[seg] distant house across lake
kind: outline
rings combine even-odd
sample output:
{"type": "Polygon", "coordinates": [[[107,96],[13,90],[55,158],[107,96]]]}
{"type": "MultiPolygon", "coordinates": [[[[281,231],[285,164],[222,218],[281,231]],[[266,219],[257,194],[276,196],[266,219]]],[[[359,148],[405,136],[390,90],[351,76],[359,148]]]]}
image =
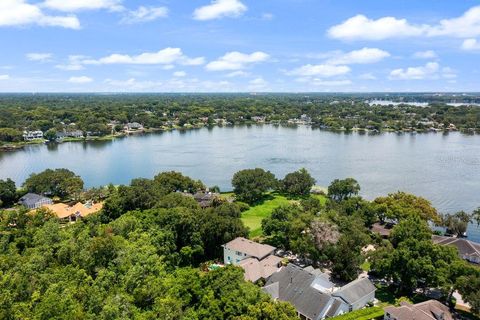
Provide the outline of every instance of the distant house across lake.
{"type": "Polygon", "coordinates": [[[24,131],[23,133],[23,137],[25,141],[31,141],[37,139],[43,139],[43,132],[39,130],[35,130],[37,131],[24,131]]]}

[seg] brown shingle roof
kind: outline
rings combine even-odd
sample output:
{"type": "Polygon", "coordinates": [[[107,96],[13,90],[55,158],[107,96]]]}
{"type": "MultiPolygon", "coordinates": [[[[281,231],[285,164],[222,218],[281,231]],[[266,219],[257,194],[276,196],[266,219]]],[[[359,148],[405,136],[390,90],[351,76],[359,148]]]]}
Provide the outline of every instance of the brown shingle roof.
{"type": "Polygon", "coordinates": [[[449,245],[454,246],[459,250],[460,255],[465,256],[476,256],[480,257],[480,244],[475,243],[466,239],[450,237],[432,235],[432,240],[435,244],[444,245],[449,245]]]}
{"type": "Polygon", "coordinates": [[[437,320],[441,319],[446,320],[453,320],[454,318],[450,312],[448,307],[439,302],[435,300],[430,300],[425,302],[413,305],[405,302],[401,303],[401,307],[395,307],[391,306],[384,308],[384,311],[390,315],[392,319],[399,320],[437,320]]]}
{"type": "Polygon", "coordinates": [[[275,247],[268,245],[257,243],[242,237],[238,237],[223,246],[228,249],[245,253],[250,256],[254,257],[260,260],[264,258],[270,254],[275,250],[275,247]]]}
{"type": "Polygon", "coordinates": [[[282,260],[282,258],[272,255],[270,255],[264,259],[260,261],[255,258],[250,258],[243,260],[238,265],[245,270],[245,280],[255,282],[262,278],[266,279],[269,277],[279,269],[279,265],[282,260]]]}

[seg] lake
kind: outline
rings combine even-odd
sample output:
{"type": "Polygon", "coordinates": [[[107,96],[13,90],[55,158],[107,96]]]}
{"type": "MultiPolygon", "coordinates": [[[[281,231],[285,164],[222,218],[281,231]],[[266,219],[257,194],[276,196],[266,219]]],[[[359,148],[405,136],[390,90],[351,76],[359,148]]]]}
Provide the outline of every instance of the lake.
{"type": "MultiPolygon", "coordinates": [[[[218,185],[223,191],[231,189],[230,181],[233,174],[240,169],[259,167],[270,170],[279,177],[303,167],[309,170],[319,185],[326,186],[335,178],[353,177],[360,182],[363,196],[370,199],[399,190],[410,192],[428,198],[441,213],[463,210],[469,212],[480,206],[480,135],[472,136],[455,133],[404,134],[388,133],[374,135],[354,133],[336,133],[312,129],[303,125],[295,128],[269,125],[251,126],[219,127],[194,130],[165,132],[120,138],[113,141],[64,143],[56,145],[43,145],[29,146],[21,151],[0,154],[0,179],[11,177],[19,186],[31,172],[39,172],[47,168],[67,168],[82,176],[87,187],[115,184],[127,184],[133,178],[140,177],[151,178],[159,172],[170,170],[180,171],[193,178],[202,180],[208,186],[218,185]]],[[[480,228],[469,227],[469,237],[480,242],[480,228]]]]}

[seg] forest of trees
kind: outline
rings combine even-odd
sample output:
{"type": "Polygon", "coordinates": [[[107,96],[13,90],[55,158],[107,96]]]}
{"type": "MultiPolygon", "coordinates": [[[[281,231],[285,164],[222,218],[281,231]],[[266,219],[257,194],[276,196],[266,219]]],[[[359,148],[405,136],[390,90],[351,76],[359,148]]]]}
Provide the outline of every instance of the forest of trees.
{"type": "MultiPolygon", "coordinates": [[[[296,319],[296,312],[290,304],[275,302],[255,284],[244,281],[242,269],[230,266],[208,271],[208,265],[222,258],[222,244],[240,236],[248,237],[248,231],[242,220],[242,211],[250,207],[246,203],[224,199],[204,209],[193,198],[184,195],[205,189],[205,184],[176,172],[163,172],[150,179],[133,179],[129,185],[111,186],[79,192],[78,187],[83,181],[71,171],[59,169],[32,175],[22,187],[42,193],[57,194],[64,197],[99,198],[104,200],[103,211],[66,226],[44,208],[30,213],[21,208],[0,211],[0,319],[230,319],[243,320],[266,319],[296,319]],[[55,188],[47,183],[53,179],[64,188],[55,188]],[[62,193],[73,185],[72,193],[62,193]]],[[[431,240],[432,233],[427,221],[443,221],[441,215],[423,198],[400,192],[368,201],[359,196],[360,186],[355,179],[334,180],[329,187],[326,202],[308,193],[315,181],[304,168],[278,179],[270,172],[258,168],[238,171],[232,179],[237,199],[255,205],[271,192],[278,192],[292,200],[289,204],[280,206],[261,222],[263,235],[255,240],[291,251],[313,266],[331,270],[333,278],[348,282],[358,277],[366,260],[371,264],[371,274],[386,281],[393,295],[410,297],[415,291],[439,287],[444,293],[443,301],[448,304],[454,291],[458,290],[476,313],[480,312],[480,269],[460,259],[455,248],[436,245],[431,240]],[[373,224],[387,219],[399,221],[386,240],[369,230],[373,224]],[[367,254],[363,249],[370,244],[377,249],[367,254]]],[[[0,196],[11,203],[15,184],[9,180],[0,182],[0,196]]],[[[478,210],[469,216],[472,221],[480,216],[478,210]]]]}
{"type": "MultiPolygon", "coordinates": [[[[95,95],[77,94],[63,95],[59,94],[44,94],[40,95],[0,95],[0,142],[9,143],[22,141],[22,131],[27,130],[40,130],[52,137],[57,132],[76,129],[102,136],[110,134],[115,129],[120,130],[126,122],[139,122],[147,128],[163,129],[214,125],[216,119],[221,119],[224,124],[245,124],[254,123],[253,117],[264,117],[266,122],[275,123],[285,123],[290,119],[295,119],[306,113],[311,119],[313,127],[335,130],[349,130],[353,128],[377,130],[411,130],[424,131],[430,127],[442,130],[453,124],[460,130],[471,133],[480,130],[480,106],[462,106],[458,107],[446,105],[454,98],[421,95],[413,96],[391,97],[402,101],[417,100],[431,102],[428,107],[406,105],[392,106],[370,106],[365,100],[380,97],[365,95],[273,94],[269,95],[225,94],[170,95],[166,94],[95,95]]],[[[454,101],[478,102],[479,97],[456,97],[454,101]]]]}

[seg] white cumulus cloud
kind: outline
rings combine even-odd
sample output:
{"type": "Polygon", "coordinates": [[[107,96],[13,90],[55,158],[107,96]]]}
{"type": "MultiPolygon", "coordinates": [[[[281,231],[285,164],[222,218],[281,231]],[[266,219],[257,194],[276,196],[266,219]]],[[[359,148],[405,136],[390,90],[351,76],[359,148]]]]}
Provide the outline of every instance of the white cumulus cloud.
{"type": "Polygon", "coordinates": [[[35,61],[44,62],[48,61],[52,58],[52,54],[50,53],[30,53],[26,54],[27,59],[31,61],[35,61]]]}
{"type": "Polygon", "coordinates": [[[83,84],[93,82],[93,79],[89,77],[85,76],[81,76],[77,77],[70,77],[68,81],[68,82],[78,84],[83,84]]]}
{"type": "Polygon", "coordinates": [[[377,20],[370,19],[363,15],[357,15],[350,18],[338,25],[332,27],[328,30],[328,34],[331,38],[347,40],[381,40],[389,38],[398,38],[412,36],[419,36],[423,34],[425,26],[416,26],[412,25],[405,19],[398,19],[394,17],[383,17],[377,20]]]}
{"type": "Polygon", "coordinates": [[[120,23],[131,24],[154,21],[156,19],[168,17],[168,13],[169,11],[167,7],[150,7],[140,6],[137,10],[133,11],[129,11],[122,19],[120,23]]]}
{"type": "Polygon", "coordinates": [[[9,80],[10,78],[10,76],[6,74],[0,74],[0,81],[3,80],[9,80]]]}
{"type": "Polygon", "coordinates": [[[74,29],[80,29],[80,23],[77,17],[73,15],[60,16],[54,15],[47,15],[38,7],[40,6],[27,3],[23,0],[0,0],[0,27],[33,25],[43,26],[60,27],[74,29]]]}
{"type": "Polygon", "coordinates": [[[210,4],[196,9],[193,14],[194,19],[199,20],[210,20],[217,19],[225,17],[238,17],[247,11],[247,6],[238,0],[213,0],[210,4]]]}
{"type": "Polygon", "coordinates": [[[85,10],[91,10],[106,9],[114,11],[118,11],[123,9],[122,2],[122,0],[45,0],[42,6],[55,10],[67,12],[71,12],[85,10]]]}
{"type": "Polygon", "coordinates": [[[412,80],[435,79],[443,78],[446,79],[451,79],[456,78],[456,74],[454,70],[448,67],[441,68],[437,62],[429,62],[422,66],[412,67],[395,69],[390,72],[389,79],[394,80],[412,80]]]}
{"type": "Polygon", "coordinates": [[[376,48],[365,48],[367,47],[361,49],[352,51],[345,53],[340,53],[333,57],[327,60],[327,64],[336,64],[334,65],[343,64],[366,64],[375,63],[380,61],[390,56],[389,52],[376,48]]]}
{"type": "Polygon", "coordinates": [[[266,53],[259,51],[248,54],[243,53],[234,51],[227,53],[223,56],[216,60],[211,62],[206,65],[206,69],[210,71],[240,70],[245,68],[252,64],[257,63],[263,62],[267,61],[271,56],[266,53]]]}
{"type": "Polygon", "coordinates": [[[463,50],[470,51],[475,51],[480,50],[480,43],[477,39],[473,38],[469,38],[464,40],[461,47],[463,50]]]}
{"type": "Polygon", "coordinates": [[[392,38],[396,38],[415,37],[419,36],[430,37],[445,36],[461,38],[475,37],[480,35],[480,5],[469,9],[462,15],[458,17],[449,19],[444,19],[435,24],[415,24],[408,21],[407,19],[388,16],[377,19],[371,19],[361,14],[352,17],[337,25],[330,28],[327,33],[332,38],[346,40],[382,40],[392,38]]]}
{"type": "Polygon", "coordinates": [[[199,65],[204,63],[204,57],[190,58],[184,54],[180,48],[172,48],[168,47],[157,52],[147,52],[136,55],[119,54],[117,53],[98,59],[87,59],[82,61],[83,64],[91,64],[95,65],[110,64],[126,64],[153,65],[158,64],[171,65],[175,63],[183,65],[199,65]]]}

